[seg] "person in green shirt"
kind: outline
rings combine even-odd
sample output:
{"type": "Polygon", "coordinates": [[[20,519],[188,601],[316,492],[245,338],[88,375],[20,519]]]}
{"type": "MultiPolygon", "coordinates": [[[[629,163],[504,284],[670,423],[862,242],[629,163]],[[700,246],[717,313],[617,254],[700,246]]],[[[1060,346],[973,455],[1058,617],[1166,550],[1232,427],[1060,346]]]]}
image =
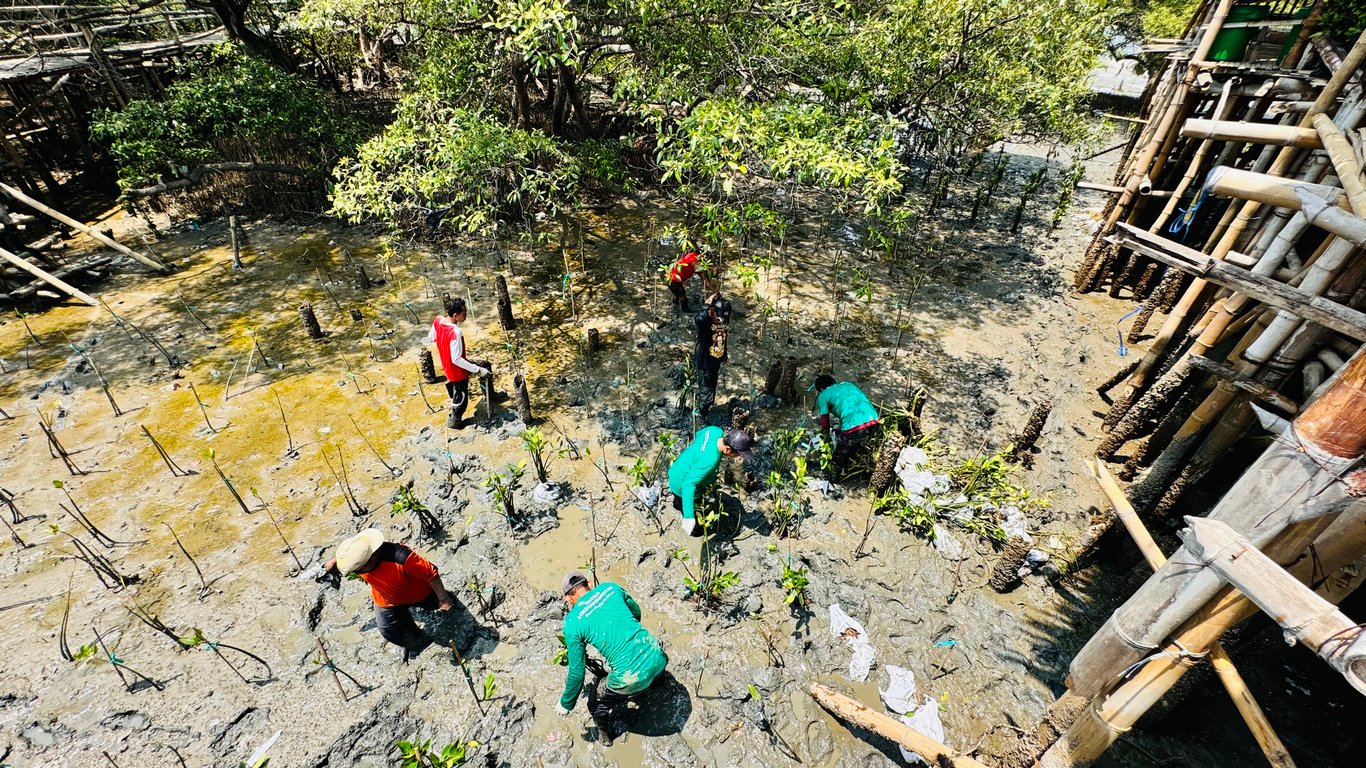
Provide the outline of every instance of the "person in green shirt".
{"type": "Polygon", "coordinates": [[[877,410],[858,386],[851,382],[836,383],[835,379],[826,373],[816,378],[813,388],[818,392],[817,405],[820,426],[823,433],[830,433],[832,414],[839,422],[839,430],[835,442],[833,465],[838,477],[843,479],[865,472],[869,467],[853,467],[854,463],[869,447],[871,437],[876,434],[879,418],[877,410]]]}
{"type": "Polygon", "coordinates": [[[673,507],[680,512],[685,533],[692,535],[698,531],[695,512],[695,504],[699,495],[703,493],[715,482],[721,458],[730,457],[751,458],[753,438],[743,429],[733,429],[727,432],[716,426],[710,426],[696,432],[693,440],[672,463],[668,472],[668,487],[673,496],[673,507]]]}
{"type": "Polygon", "coordinates": [[[562,582],[563,599],[571,607],[563,625],[568,667],[565,687],[557,708],[559,715],[567,716],[576,704],[584,683],[585,667],[590,666],[585,647],[590,644],[603,656],[610,671],[604,671],[596,662],[592,663],[595,678],[606,676],[606,686],[590,701],[589,712],[598,730],[599,743],[610,747],[614,740],[610,715],[619,705],[639,698],[664,672],[668,660],[658,641],[640,623],[641,609],[625,590],[615,583],[605,582],[592,589],[583,573],[576,571],[565,576],[562,582]]]}

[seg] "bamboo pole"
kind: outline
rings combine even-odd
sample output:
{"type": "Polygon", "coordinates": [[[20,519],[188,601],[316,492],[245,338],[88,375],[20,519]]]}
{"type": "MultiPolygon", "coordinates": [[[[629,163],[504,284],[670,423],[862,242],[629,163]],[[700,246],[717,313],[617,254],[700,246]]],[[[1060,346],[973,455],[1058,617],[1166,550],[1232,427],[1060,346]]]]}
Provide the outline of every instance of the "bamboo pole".
{"type": "Polygon", "coordinates": [[[0,258],[29,273],[48,284],[73,297],[91,306],[99,306],[99,301],[57,277],[41,269],[7,250],[0,248],[0,258]]]}
{"type": "Polygon", "coordinates": [[[1206,139],[1318,149],[1322,147],[1320,134],[1312,128],[1237,121],[1202,119],[1188,119],[1179,131],[1182,136],[1206,139]]]}
{"type": "Polygon", "coordinates": [[[1221,166],[1210,173],[1205,189],[1210,194],[1228,196],[1294,210],[1301,210],[1302,204],[1297,192],[1303,190],[1346,209],[1351,209],[1348,200],[1341,197],[1341,190],[1327,185],[1310,183],[1298,180],[1221,166]]]}
{"type": "Polygon", "coordinates": [[[1334,167],[1351,203],[1352,210],[1360,215],[1366,215],[1366,179],[1356,158],[1355,152],[1348,142],[1341,129],[1324,114],[1320,113],[1312,116],[1313,125],[1334,167]]]}
{"type": "MultiPolygon", "coordinates": [[[[1210,648],[1211,662],[1219,678],[1270,764],[1276,768],[1293,768],[1295,763],[1276,733],[1236,667],[1221,644],[1216,641],[1210,648]]],[[[1111,475],[1099,461],[1092,464],[1094,476],[1110,504],[1151,567],[1156,571],[1166,562],[1166,558],[1111,475]]]]}
{"type": "Polygon", "coordinates": [[[844,695],[824,685],[813,683],[807,691],[820,705],[833,715],[840,719],[883,736],[930,761],[947,768],[988,768],[984,764],[949,747],[892,717],[870,709],[859,701],[844,695]]]}
{"type": "Polygon", "coordinates": [[[1303,643],[1343,675],[1354,688],[1366,695],[1366,630],[1297,580],[1226,524],[1210,519],[1186,517],[1187,529],[1182,532],[1184,547],[1280,624],[1288,635],[1303,643]]]}
{"type": "Polygon", "coordinates": [[[43,213],[58,221],[68,225],[126,256],[161,272],[169,271],[167,266],[152,258],[139,253],[117,242],[95,229],[52,208],[8,185],[0,182],[0,190],[15,200],[43,213]]]}
{"type": "MultiPolygon", "coordinates": [[[[1356,463],[1366,447],[1366,355],[1359,351],[1319,398],[1309,405],[1260,456],[1208,515],[1231,525],[1260,547],[1274,542],[1295,558],[1342,509],[1333,507],[1350,496],[1338,476],[1356,463]],[[1295,520],[1307,510],[1318,510],[1323,516],[1303,523],[1295,520]],[[1308,538],[1295,549],[1295,539],[1282,535],[1293,527],[1295,537],[1308,538]]],[[[1220,592],[1222,581],[1184,548],[1176,552],[1108,621],[1072,660],[1070,682],[1073,691],[1090,697],[1103,691],[1117,674],[1153,650],[1220,592]]]]}

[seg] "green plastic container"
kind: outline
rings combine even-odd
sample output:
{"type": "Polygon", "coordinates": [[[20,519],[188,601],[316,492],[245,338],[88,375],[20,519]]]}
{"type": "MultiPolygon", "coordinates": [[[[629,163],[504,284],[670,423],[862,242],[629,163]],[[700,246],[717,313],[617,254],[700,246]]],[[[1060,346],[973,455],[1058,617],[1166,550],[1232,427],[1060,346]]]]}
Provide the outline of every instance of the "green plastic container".
{"type": "MultiPolygon", "coordinates": [[[[1241,27],[1230,29],[1222,29],[1214,39],[1208,59],[1214,61],[1232,62],[1242,60],[1248,45],[1258,30],[1256,28],[1241,27]]],[[[1233,7],[1226,18],[1224,23],[1252,22],[1265,20],[1269,14],[1268,6],[1254,5],[1233,7]]]]}

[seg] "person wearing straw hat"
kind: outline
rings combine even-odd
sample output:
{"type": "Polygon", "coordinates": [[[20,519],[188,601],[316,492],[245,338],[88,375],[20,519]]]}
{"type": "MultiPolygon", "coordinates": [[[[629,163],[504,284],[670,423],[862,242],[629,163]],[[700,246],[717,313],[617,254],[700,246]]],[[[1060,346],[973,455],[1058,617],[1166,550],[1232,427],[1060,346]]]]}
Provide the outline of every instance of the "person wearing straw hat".
{"type": "Polygon", "coordinates": [[[567,651],[567,678],[556,712],[566,717],[575,706],[583,686],[586,668],[594,672],[596,686],[605,677],[605,687],[598,687],[594,696],[590,696],[589,711],[598,732],[598,741],[604,746],[611,746],[617,733],[611,721],[612,712],[621,705],[637,699],[658,680],[666,668],[668,660],[658,641],[640,624],[641,608],[622,587],[606,581],[592,588],[583,573],[574,570],[562,579],[562,597],[570,609],[563,623],[563,636],[567,651]],[[590,644],[606,661],[607,669],[587,657],[586,648],[590,644]]]}
{"type": "Polygon", "coordinates": [[[369,585],[376,608],[377,626],[382,637],[388,642],[412,650],[425,646],[427,639],[414,623],[411,613],[412,608],[449,613],[455,605],[454,599],[444,586],[436,567],[406,545],[386,541],[381,530],[371,528],[345,540],[339,545],[335,557],[324,566],[326,572],[338,572],[343,576],[355,574],[369,585]]]}
{"type": "Polygon", "coordinates": [[[752,458],[753,438],[744,429],[733,429],[727,432],[718,427],[710,426],[698,431],[693,440],[672,463],[668,471],[668,487],[674,497],[673,506],[681,515],[684,532],[692,536],[697,530],[695,506],[698,495],[705,492],[715,482],[722,457],[752,458]]]}

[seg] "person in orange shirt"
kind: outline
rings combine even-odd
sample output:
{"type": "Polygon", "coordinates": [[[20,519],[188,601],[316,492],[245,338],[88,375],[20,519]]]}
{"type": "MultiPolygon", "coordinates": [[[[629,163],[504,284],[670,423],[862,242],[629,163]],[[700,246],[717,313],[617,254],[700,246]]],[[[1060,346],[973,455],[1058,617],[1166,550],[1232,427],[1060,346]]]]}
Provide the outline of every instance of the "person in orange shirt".
{"type": "Polygon", "coordinates": [[[324,571],[339,573],[344,576],[354,574],[369,584],[376,610],[378,628],[382,637],[390,643],[412,650],[425,646],[427,639],[414,623],[410,610],[415,607],[430,611],[450,612],[454,606],[454,599],[444,586],[436,567],[405,545],[386,541],[379,529],[367,529],[341,543],[334,558],[326,564],[324,571]]]}
{"type": "Polygon", "coordinates": [[[710,272],[702,262],[699,254],[695,251],[689,251],[674,263],[667,273],[668,286],[672,296],[672,303],[685,313],[690,312],[685,285],[694,275],[699,273],[703,284],[705,293],[710,294],[715,291],[710,272]]]}

